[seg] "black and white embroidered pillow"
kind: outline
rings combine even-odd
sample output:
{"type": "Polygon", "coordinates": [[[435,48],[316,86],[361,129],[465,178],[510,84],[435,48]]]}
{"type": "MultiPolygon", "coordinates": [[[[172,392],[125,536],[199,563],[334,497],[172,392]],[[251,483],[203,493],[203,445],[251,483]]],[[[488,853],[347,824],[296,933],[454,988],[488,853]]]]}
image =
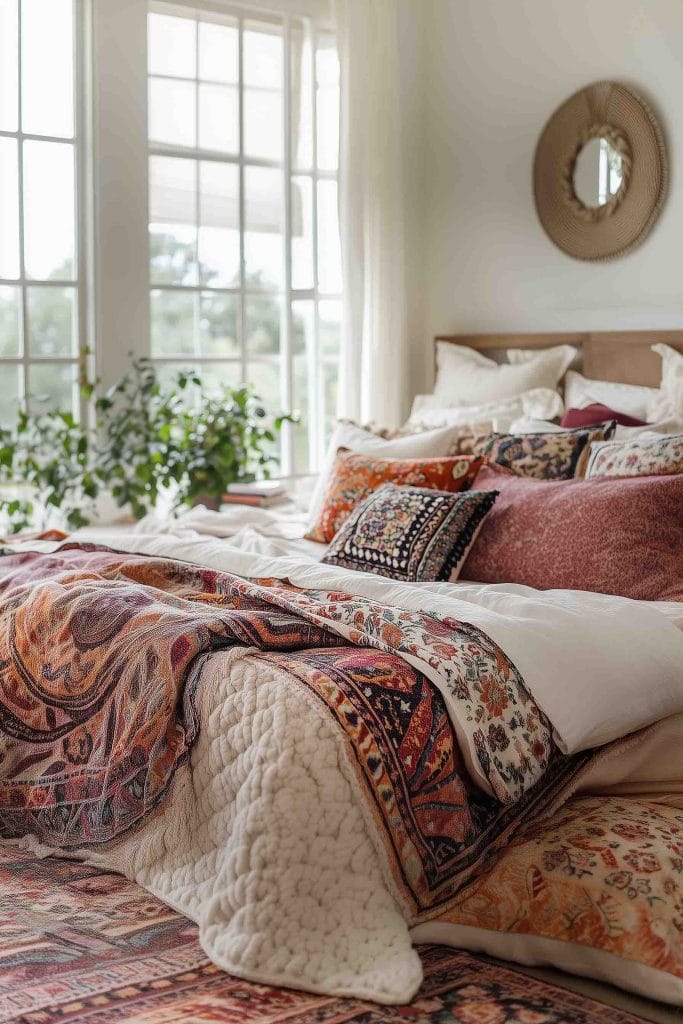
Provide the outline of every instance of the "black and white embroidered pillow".
{"type": "Polygon", "coordinates": [[[485,516],[495,502],[497,491],[455,493],[415,487],[387,484],[375,491],[356,508],[335,536],[322,562],[347,568],[386,576],[405,582],[455,580],[485,516]]]}

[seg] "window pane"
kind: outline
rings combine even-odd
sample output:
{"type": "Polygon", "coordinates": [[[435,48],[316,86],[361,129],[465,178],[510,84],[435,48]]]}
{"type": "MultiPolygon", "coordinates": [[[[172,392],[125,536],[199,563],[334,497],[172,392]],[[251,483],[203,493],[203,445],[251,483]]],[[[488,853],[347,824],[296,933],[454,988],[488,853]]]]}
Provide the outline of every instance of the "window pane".
{"type": "Polygon", "coordinates": [[[153,357],[181,356],[195,353],[195,313],[196,293],[192,292],[154,290],[151,294],[151,353],[153,357]]]}
{"type": "MultiPolygon", "coordinates": [[[[197,368],[195,364],[191,365],[174,362],[170,364],[155,364],[157,375],[162,393],[166,393],[177,386],[177,380],[178,374],[182,371],[186,373],[195,373],[197,368]]],[[[181,406],[187,408],[195,404],[196,400],[196,393],[193,385],[188,385],[181,396],[181,406]]]]}
{"type": "Polygon", "coordinates": [[[223,387],[236,387],[242,383],[241,362],[222,362],[220,363],[207,363],[197,367],[202,380],[202,386],[208,394],[219,392],[223,387]]]}
{"type": "Polygon", "coordinates": [[[292,338],[293,360],[292,401],[293,411],[299,412],[300,422],[292,426],[293,444],[293,471],[297,473],[307,473],[311,464],[311,432],[313,428],[313,405],[315,401],[316,385],[316,370],[314,324],[314,302],[310,300],[292,302],[292,338]]]}
{"type": "Polygon", "coordinates": [[[341,302],[328,300],[319,302],[320,350],[323,356],[336,356],[339,352],[342,310],[341,302]]]}
{"type": "Polygon", "coordinates": [[[48,287],[28,287],[27,292],[27,331],[29,356],[34,358],[39,357],[71,357],[77,353],[77,321],[76,290],[71,288],[65,289],[46,286],[48,287]]]}
{"type": "Polygon", "coordinates": [[[316,70],[317,92],[316,96],[318,168],[330,170],[336,169],[338,162],[339,134],[339,62],[333,37],[321,36],[316,53],[316,70]]]}
{"type": "Polygon", "coordinates": [[[324,180],[318,182],[318,273],[320,290],[329,293],[340,293],[342,288],[341,259],[337,202],[337,182],[324,180]]]}
{"type": "Polygon", "coordinates": [[[247,23],[243,37],[244,86],[244,99],[245,155],[261,158],[281,159],[283,150],[283,43],[281,27],[274,25],[261,25],[257,23],[247,23]]]}
{"type": "Polygon", "coordinates": [[[13,427],[16,423],[19,406],[21,371],[20,367],[16,365],[0,365],[0,392],[2,396],[0,403],[0,424],[5,427],[13,427]]]}
{"type": "Polygon", "coordinates": [[[152,142],[191,147],[196,146],[197,137],[196,122],[196,83],[158,78],[151,78],[149,84],[149,137],[152,142]]]}
{"type": "Polygon", "coordinates": [[[238,57],[238,31],[236,25],[202,21],[199,25],[199,76],[201,80],[225,83],[237,84],[239,78],[238,57]]]}
{"type": "Polygon", "coordinates": [[[193,284],[197,282],[197,230],[195,225],[197,196],[197,163],[193,160],[165,157],[150,157],[150,274],[153,283],[193,284]]]}
{"type": "Polygon", "coordinates": [[[20,273],[19,254],[19,204],[18,181],[18,145],[15,139],[0,138],[0,277],[9,278],[18,278],[20,273]]]}
{"type": "Polygon", "coordinates": [[[33,364],[29,370],[29,404],[32,411],[36,413],[52,409],[68,412],[77,412],[76,391],[77,369],[75,365],[43,364],[33,364]]]}
{"type": "Polygon", "coordinates": [[[262,401],[268,414],[276,414],[282,411],[280,367],[278,361],[257,361],[247,365],[246,380],[254,386],[258,395],[262,401]]]}
{"type": "Polygon", "coordinates": [[[249,287],[280,287],[283,278],[282,225],[283,199],[282,174],[277,170],[263,168],[247,167],[245,171],[245,215],[246,219],[245,246],[246,280],[249,287]]]}
{"type": "Polygon", "coordinates": [[[324,411],[323,415],[324,443],[326,445],[334,429],[337,419],[337,395],[339,371],[337,360],[323,362],[323,395],[324,411]]]}
{"type": "Polygon", "coordinates": [[[313,183],[310,177],[297,177],[292,179],[291,220],[292,288],[297,289],[308,289],[314,286],[313,264],[314,260],[313,245],[313,183]]]}
{"type": "Polygon", "coordinates": [[[32,278],[73,280],[75,276],[75,186],[74,147],[68,144],[33,141],[25,141],[24,146],[24,221],[26,274],[32,278]]]}
{"type": "Polygon", "coordinates": [[[282,160],[283,152],[283,98],[281,92],[246,88],[244,96],[244,125],[245,141],[244,148],[246,156],[272,160],[282,160]]]}
{"type": "Polygon", "coordinates": [[[200,352],[203,357],[240,356],[238,320],[239,308],[239,300],[237,296],[220,293],[203,293],[201,297],[199,327],[200,352]]]}
{"type": "Polygon", "coordinates": [[[22,102],[22,130],[27,133],[71,137],[74,133],[73,50],[73,0],[21,0],[22,102]]]}
{"type": "Polygon", "coordinates": [[[200,167],[200,196],[199,263],[201,283],[219,287],[224,287],[239,283],[240,271],[239,196],[239,172],[237,166],[215,162],[201,162],[200,167]]]}
{"type": "MultiPolygon", "coordinates": [[[[21,295],[19,287],[0,287],[0,357],[19,357],[21,353],[21,338],[20,323],[21,295]]],[[[4,399],[4,392],[0,405],[2,406],[4,399]]]]}
{"type": "Polygon", "coordinates": [[[267,354],[278,355],[280,348],[280,337],[282,304],[280,299],[274,296],[252,297],[246,298],[246,328],[247,334],[246,349],[249,356],[267,354]]]}
{"type": "Polygon", "coordinates": [[[17,131],[18,125],[18,0],[0,0],[0,130],[9,131],[17,131]]]}
{"type": "Polygon", "coordinates": [[[311,33],[308,23],[293,21],[291,32],[291,108],[292,156],[293,166],[297,169],[311,169],[313,162],[313,91],[312,46],[311,33]]]}
{"type": "Polygon", "coordinates": [[[208,84],[199,84],[199,146],[204,149],[236,154],[239,149],[239,121],[238,92],[237,87],[208,84]]]}
{"type": "Polygon", "coordinates": [[[196,279],[196,229],[181,225],[164,225],[152,224],[150,228],[150,273],[152,284],[193,284],[196,279]]]}
{"type": "Polygon", "coordinates": [[[244,85],[262,88],[281,89],[283,84],[283,48],[282,31],[279,26],[256,22],[246,22],[244,30],[243,41],[244,85]]]}
{"type": "Polygon", "coordinates": [[[148,67],[151,74],[193,78],[196,74],[196,23],[193,19],[152,13],[148,18],[148,67]]]}

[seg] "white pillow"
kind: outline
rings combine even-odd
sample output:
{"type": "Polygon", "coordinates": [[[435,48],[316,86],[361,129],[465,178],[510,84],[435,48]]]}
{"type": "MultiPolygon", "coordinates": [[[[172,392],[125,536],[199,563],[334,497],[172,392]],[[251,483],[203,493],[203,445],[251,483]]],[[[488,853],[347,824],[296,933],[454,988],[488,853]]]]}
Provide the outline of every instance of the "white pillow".
{"type": "Polygon", "coordinates": [[[450,426],[490,422],[494,431],[506,431],[514,419],[523,416],[545,419],[551,419],[561,416],[564,410],[562,400],[557,391],[545,388],[534,388],[520,395],[476,405],[449,404],[437,395],[416,395],[407,425],[433,428],[446,425],[450,426]]]}
{"type": "Polygon", "coordinates": [[[381,458],[425,458],[446,456],[450,454],[461,432],[461,425],[441,425],[440,429],[428,430],[386,439],[356,424],[340,422],[335,427],[326,452],[322,468],[311,497],[310,505],[309,528],[317,521],[324,497],[327,480],[339,447],[381,458]]]}
{"type": "Polygon", "coordinates": [[[659,393],[659,389],[642,386],[624,384],[617,382],[592,380],[574,371],[568,371],[565,380],[565,408],[582,409],[592,404],[600,403],[614,410],[642,420],[647,420],[651,403],[659,393]]]}
{"type": "Polygon", "coordinates": [[[475,405],[518,396],[529,390],[539,388],[555,389],[576,355],[576,348],[567,345],[559,346],[535,352],[521,362],[500,364],[471,348],[444,342],[437,342],[437,376],[434,391],[434,395],[444,400],[444,404],[459,406],[475,405]]]}
{"type": "Polygon", "coordinates": [[[544,433],[561,432],[564,428],[557,424],[546,420],[527,417],[520,417],[511,423],[507,432],[511,434],[544,433]]]}
{"type": "MultiPolygon", "coordinates": [[[[528,362],[533,359],[539,354],[539,350],[533,349],[529,349],[507,348],[506,355],[509,363],[517,365],[528,362]]],[[[568,368],[576,367],[580,367],[581,363],[581,354],[578,348],[571,346],[555,346],[554,348],[541,350],[544,352],[560,350],[571,348],[573,356],[568,368]]]]}
{"type": "Polygon", "coordinates": [[[650,419],[667,419],[678,425],[678,429],[683,429],[683,354],[670,346],[661,343],[652,346],[652,350],[662,357],[662,379],[660,389],[656,390],[648,409],[650,419]]]}

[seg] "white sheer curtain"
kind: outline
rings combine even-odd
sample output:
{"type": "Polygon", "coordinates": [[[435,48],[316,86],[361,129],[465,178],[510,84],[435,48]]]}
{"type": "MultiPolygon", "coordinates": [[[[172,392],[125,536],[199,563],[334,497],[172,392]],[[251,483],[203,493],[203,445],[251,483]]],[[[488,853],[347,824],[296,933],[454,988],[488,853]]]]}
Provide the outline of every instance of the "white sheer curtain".
{"type": "Polygon", "coordinates": [[[405,283],[403,190],[398,22],[400,0],[333,0],[341,66],[341,114],[339,200],[345,299],[339,389],[339,414],[362,421],[373,420],[384,425],[396,425],[403,417],[408,392],[405,283]]]}

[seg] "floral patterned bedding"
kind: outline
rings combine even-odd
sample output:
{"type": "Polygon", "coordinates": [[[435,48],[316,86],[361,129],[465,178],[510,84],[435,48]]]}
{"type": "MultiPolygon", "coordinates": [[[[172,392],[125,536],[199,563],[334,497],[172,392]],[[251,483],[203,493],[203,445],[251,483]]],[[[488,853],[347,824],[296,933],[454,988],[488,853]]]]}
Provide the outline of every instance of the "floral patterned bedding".
{"type": "MultiPolygon", "coordinates": [[[[551,723],[537,706],[515,664],[487,634],[467,621],[389,606],[344,592],[305,590],[273,577],[252,581],[225,572],[164,558],[125,554],[103,548],[66,544],[54,553],[23,552],[0,559],[0,722],[4,743],[0,765],[0,834],[42,852],[69,849],[94,863],[115,866],[178,908],[185,897],[170,884],[194,857],[192,815],[213,781],[225,772],[233,789],[200,823],[211,839],[192,870],[223,855],[238,893],[240,851],[230,830],[217,832],[216,821],[235,821],[245,790],[235,783],[235,736],[266,721],[258,706],[259,692],[272,695],[266,717],[296,706],[276,742],[267,731],[260,746],[244,746],[247,766],[263,756],[258,785],[272,792],[270,756],[299,742],[297,722],[319,731],[302,709],[309,704],[326,723],[318,743],[308,744],[306,772],[312,777],[326,764],[318,782],[320,807],[304,808],[284,784],[268,806],[298,841],[322,822],[310,845],[324,898],[335,897],[326,873],[341,851],[330,840],[354,819],[355,841],[369,859],[377,858],[387,898],[380,919],[393,899],[407,925],[446,929],[446,941],[464,946],[463,930],[495,932],[475,892],[468,921],[458,916],[474,888],[511,864],[537,828],[544,841],[555,842],[562,822],[546,822],[571,794],[594,754],[588,750],[567,758],[554,746],[551,723]],[[224,673],[218,686],[208,685],[206,667],[219,651],[233,651],[247,675],[224,673]],[[249,720],[236,711],[236,696],[248,675],[254,694],[249,720]],[[176,846],[177,859],[155,876],[153,851],[176,846]],[[339,768],[324,743],[323,735],[339,739],[339,768]],[[339,772],[352,787],[341,800],[339,772]],[[289,692],[305,697],[302,705],[287,704],[289,692]],[[322,819],[337,799],[338,817],[322,819]]],[[[392,968],[396,987],[383,984],[381,946],[364,977],[347,973],[343,982],[310,980],[306,974],[307,923],[304,915],[288,969],[239,967],[234,972],[262,980],[396,1003],[414,991],[420,977],[403,970],[399,940],[392,968]]],[[[339,897],[350,932],[335,936],[342,948],[362,948],[361,910],[348,905],[359,863],[348,844],[338,866],[339,897]]],[[[213,914],[214,942],[201,938],[214,960],[232,971],[233,960],[212,953],[226,946],[216,932],[215,897],[209,892],[202,907],[189,903],[181,908],[199,923],[202,912],[213,914]]],[[[655,995],[681,1002],[680,975],[666,967],[673,986],[655,985],[655,995]]],[[[250,857],[271,825],[248,811],[245,820],[256,831],[250,857]]],[[[264,862],[278,891],[277,842],[264,862]]],[[[522,889],[536,878],[525,865],[514,867],[522,889]]],[[[227,905],[221,908],[226,929],[239,918],[227,905]]],[[[377,893],[383,884],[369,872],[366,887],[377,893]]],[[[513,921],[504,921],[501,934],[517,937],[513,921]]],[[[646,841],[658,849],[664,838],[659,831],[646,841]]],[[[202,887],[189,876],[185,892],[195,893],[202,887]]],[[[673,962],[680,963],[680,953],[669,933],[673,962]]]]}
{"type": "Polygon", "coordinates": [[[58,850],[95,846],[114,840],[146,816],[162,800],[196,738],[199,726],[196,703],[203,654],[235,644],[254,647],[300,680],[326,706],[352,746],[399,862],[406,899],[422,910],[448,898],[480,858],[517,828],[532,807],[549,800],[576,764],[557,756],[547,720],[531,698],[517,669],[491,639],[471,624],[385,608],[344,594],[304,592],[270,579],[257,583],[183,563],[65,544],[57,554],[7,555],[0,562],[0,720],[5,746],[0,783],[0,831],[6,839],[29,835],[58,850]],[[457,729],[439,690],[431,685],[427,676],[442,678],[456,712],[457,729]],[[541,794],[533,788],[543,778],[541,794]]]}

